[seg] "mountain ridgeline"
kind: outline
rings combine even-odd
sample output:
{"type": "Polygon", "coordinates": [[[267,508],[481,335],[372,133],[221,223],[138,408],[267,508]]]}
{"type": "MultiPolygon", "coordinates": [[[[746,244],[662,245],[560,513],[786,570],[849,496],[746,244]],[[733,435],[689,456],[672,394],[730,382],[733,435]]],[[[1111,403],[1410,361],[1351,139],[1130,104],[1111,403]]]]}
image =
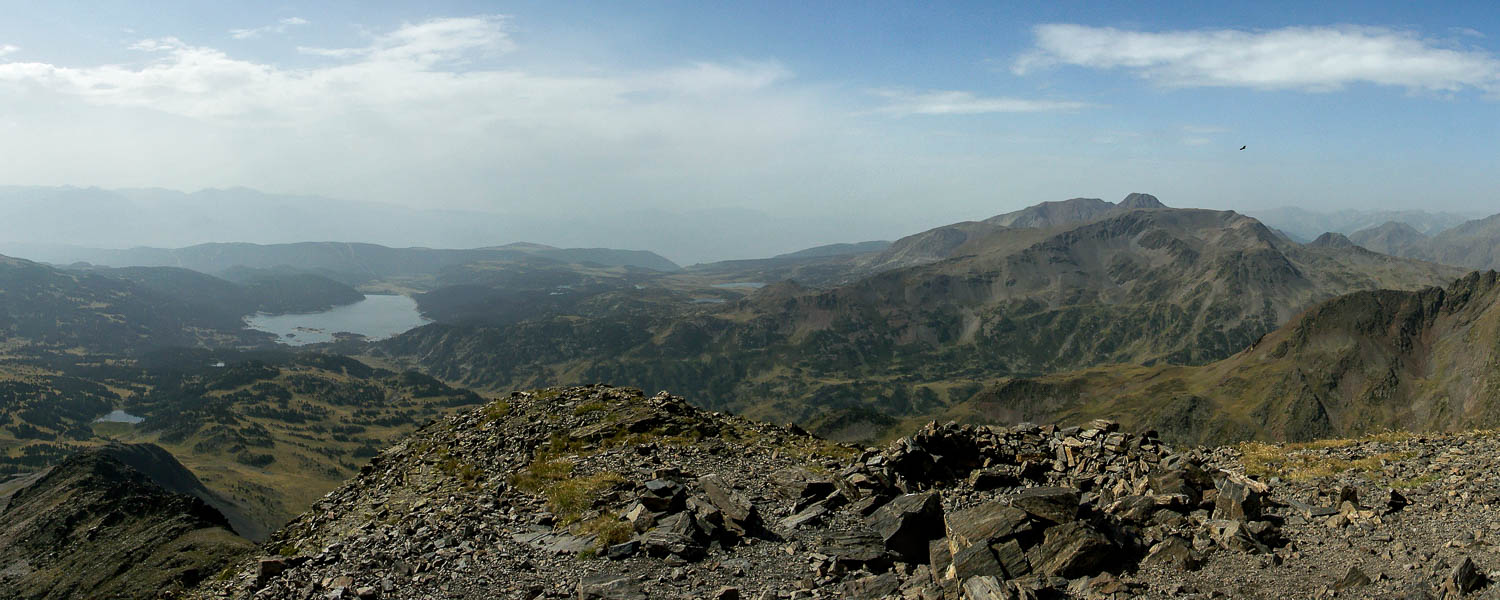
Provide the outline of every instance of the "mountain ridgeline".
{"type": "Polygon", "coordinates": [[[1316,302],[1358,290],[1415,289],[1452,282],[1462,269],[1378,254],[1349,244],[1296,244],[1249,217],[1226,211],[1166,208],[1148,195],[1134,195],[1121,203],[1076,201],[1001,220],[1042,223],[1047,227],[1015,227],[986,222],[960,223],[901,239],[882,252],[859,255],[847,267],[867,274],[831,287],[808,289],[789,282],[772,284],[739,301],[689,309],[663,307],[638,289],[596,296],[571,312],[496,323],[434,324],[379,344],[382,355],[468,385],[499,389],[589,381],[612,381],[654,389],[688,389],[711,406],[810,425],[839,437],[864,437],[893,426],[900,417],[928,414],[968,398],[996,377],[1033,375],[1111,364],[1204,364],[1233,355],[1316,302]]]}
{"type": "Polygon", "coordinates": [[[1500,420],[1500,346],[1500,276],[1491,271],[1471,273],[1448,286],[1411,291],[1379,290],[1353,293],[1320,303],[1233,357],[1204,366],[1109,367],[1008,381],[992,387],[949,412],[954,416],[999,422],[1018,420],[1069,420],[1107,413],[1137,426],[1155,428],[1178,440],[1254,439],[1299,441],[1356,435],[1390,429],[1450,431],[1492,426],[1500,420]]]}
{"type": "Polygon", "coordinates": [[[80,598],[148,598],[181,593],[220,571],[226,564],[252,551],[254,544],[235,534],[227,517],[197,496],[173,490],[184,485],[200,487],[194,476],[158,447],[113,446],[78,453],[17,485],[9,483],[0,490],[0,596],[21,600],[80,598]]]}
{"type": "Polygon", "coordinates": [[[522,243],[495,247],[468,249],[396,248],[366,243],[309,242],[282,244],[212,243],[173,249],[161,248],[136,248],[121,250],[78,248],[53,248],[40,257],[52,262],[65,263],[78,261],[107,266],[181,267],[204,273],[221,274],[237,269],[289,269],[320,274],[354,285],[374,280],[434,275],[450,267],[479,262],[512,262],[536,266],[586,264],[609,267],[627,267],[662,272],[679,271],[678,265],[652,252],[595,248],[564,248],[522,243]]]}

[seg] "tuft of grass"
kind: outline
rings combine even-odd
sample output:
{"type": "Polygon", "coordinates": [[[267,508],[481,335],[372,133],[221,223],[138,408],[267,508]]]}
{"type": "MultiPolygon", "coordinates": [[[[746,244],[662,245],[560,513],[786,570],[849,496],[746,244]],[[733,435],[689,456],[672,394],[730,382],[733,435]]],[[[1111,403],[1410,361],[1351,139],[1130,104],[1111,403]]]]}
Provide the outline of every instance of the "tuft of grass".
{"type": "Polygon", "coordinates": [[[459,480],[465,488],[472,489],[476,487],[484,475],[483,471],[471,463],[462,461],[448,454],[438,465],[439,470],[446,475],[459,480]]]}
{"type": "Polygon", "coordinates": [[[621,475],[611,472],[602,472],[586,476],[574,476],[575,463],[565,459],[535,461],[520,473],[512,477],[511,484],[521,491],[546,497],[548,509],[564,524],[577,521],[581,513],[591,507],[604,492],[626,482],[621,475]]]}
{"type": "Polygon", "coordinates": [[[495,400],[483,408],[484,414],[484,420],[487,422],[492,422],[500,420],[509,415],[511,409],[510,404],[502,400],[495,400]]]}
{"type": "Polygon", "coordinates": [[[1313,442],[1279,445],[1256,442],[1247,442],[1240,445],[1246,475],[1262,477],[1279,477],[1286,480],[1303,481],[1334,476],[1345,472],[1364,473],[1378,473],[1385,462],[1407,459],[1417,455],[1413,451],[1386,452],[1352,460],[1314,454],[1305,451],[1347,447],[1361,440],[1320,440],[1313,442]]]}
{"type": "Polygon", "coordinates": [[[633,536],[634,530],[630,524],[624,521],[615,513],[610,510],[596,517],[580,523],[577,529],[578,533],[586,535],[591,534],[596,536],[596,549],[603,549],[609,546],[627,541],[633,536]]]}
{"type": "Polygon", "coordinates": [[[562,523],[570,523],[577,520],[580,514],[592,506],[602,493],[625,482],[624,478],[614,472],[603,472],[588,476],[571,478],[558,482],[545,492],[549,509],[562,523]]]}
{"type": "Polygon", "coordinates": [[[579,416],[595,412],[600,412],[608,410],[608,405],[601,401],[590,401],[579,405],[574,409],[573,414],[579,416]]]}
{"type": "Polygon", "coordinates": [[[521,472],[512,477],[511,485],[524,492],[534,494],[542,494],[553,485],[570,477],[574,467],[574,462],[567,460],[557,459],[553,460],[535,460],[521,472]]]}

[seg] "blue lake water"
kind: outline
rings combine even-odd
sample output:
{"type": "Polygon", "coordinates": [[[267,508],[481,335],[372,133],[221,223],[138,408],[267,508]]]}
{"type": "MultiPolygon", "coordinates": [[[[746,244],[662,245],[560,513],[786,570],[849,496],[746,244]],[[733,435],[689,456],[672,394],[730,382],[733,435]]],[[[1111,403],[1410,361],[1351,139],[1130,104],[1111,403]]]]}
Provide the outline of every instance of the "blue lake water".
{"type": "Polygon", "coordinates": [[[275,334],[279,343],[295,346],[332,341],[335,333],[345,332],[363,335],[372,340],[387,338],[432,322],[421,315],[414,300],[404,295],[368,295],[359,302],[315,313],[272,315],[259,314],[246,318],[247,328],[275,334]]]}
{"type": "Polygon", "coordinates": [[[137,424],[143,421],[144,419],[121,410],[115,410],[95,420],[95,422],[124,423],[137,424]]]}

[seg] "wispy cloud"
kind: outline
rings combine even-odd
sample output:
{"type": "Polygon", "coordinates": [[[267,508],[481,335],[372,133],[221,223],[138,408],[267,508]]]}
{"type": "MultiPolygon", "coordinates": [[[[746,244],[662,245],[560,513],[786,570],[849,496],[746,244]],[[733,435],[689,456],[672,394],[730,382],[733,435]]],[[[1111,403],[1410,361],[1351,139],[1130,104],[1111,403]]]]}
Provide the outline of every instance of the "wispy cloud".
{"type": "Polygon", "coordinates": [[[0,58],[14,53],[20,50],[18,46],[7,44],[0,44],[0,58]]]}
{"type": "Polygon", "coordinates": [[[462,117],[514,119],[529,114],[542,122],[565,115],[626,108],[652,103],[633,96],[643,94],[655,100],[754,92],[791,76],[784,67],[771,62],[700,63],[648,72],[566,76],[474,67],[469,59],[513,49],[503,16],[437,19],[403,26],[372,38],[370,45],[354,48],[300,49],[308,53],[340,59],[329,66],[296,69],[236,58],[218,49],[193,45],[175,37],[144,39],[130,44],[129,49],[160,55],[144,66],[65,67],[44,63],[0,63],[0,81],[40,87],[102,105],[141,108],[200,119],[300,120],[334,116],[349,109],[394,116],[411,115],[417,108],[447,115],[434,123],[462,117]]]}
{"type": "Polygon", "coordinates": [[[293,27],[306,25],[310,22],[300,17],[290,17],[281,19],[275,24],[255,28],[233,29],[229,33],[232,38],[240,40],[251,39],[268,34],[283,34],[293,27]]]}
{"type": "Polygon", "coordinates": [[[410,60],[430,64],[475,51],[508,52],[516,47],[506,30],[510,19],[502,14],[470,17],[433,19],[417,23],[408,23],[388,33],[374,36],[368,46],[347,48],[298,47],[298,51],[307,54],[338,58],[361,58],[369,60],[410,60]]]}
{"type": "Polygon", "coordinates": [[[917,92],[897,90],[876,90],[876,94],[887,99],[888,104],[880,108],[878,112],[901,116],[914,115],[968,115],[992,113],[1026,113],[1077,110],[1094,106],[1089,103],[1059,100],[987,96],[982,96],[964,91],[931,91],[917,92]]]}
{"type": "Polygon", "coordinates": [[[1333,91],[1358,82],[1425,91],[1454,92],[1471,89],[1494,91],[1500,81],[1500,59],[1481,50],[1449,48],[1445,42],[1424,38],[1413,32],[1374,27],[1296,27],[1252,31],[1228,29],[1152,32],[1067,24],[1052,24],[1035,27],[1035,47],[1014,62],[1012,71],[1021,74],[1056,65],[1125,70],[1160,85],[1176,87],[1240,87],[1271,90],[1333,91]]]}

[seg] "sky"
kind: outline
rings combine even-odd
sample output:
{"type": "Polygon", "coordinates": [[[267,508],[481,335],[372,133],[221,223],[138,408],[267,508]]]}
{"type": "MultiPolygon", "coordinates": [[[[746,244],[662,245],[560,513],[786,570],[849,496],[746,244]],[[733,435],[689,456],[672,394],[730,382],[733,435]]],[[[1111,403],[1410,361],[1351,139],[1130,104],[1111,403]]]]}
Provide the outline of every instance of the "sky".
{"type": "Polygon", "coordinates": [[[1283,206],[1496,212],[1500,203],[1495,141],[1500,135],[1500,13],[1491,3],[1323,2],[1186,3],[826,2],[139,2],[13,2],[0,5],[0,185],[159,187],[185,191],[234,187],[426,208],[558,216],[640,211],[746,210],[840,228],[827,242],[892,237],[940,224],[989,216],[1045,200],[1152,192],[1169,205],[1245,209],[1283,206]]]}

